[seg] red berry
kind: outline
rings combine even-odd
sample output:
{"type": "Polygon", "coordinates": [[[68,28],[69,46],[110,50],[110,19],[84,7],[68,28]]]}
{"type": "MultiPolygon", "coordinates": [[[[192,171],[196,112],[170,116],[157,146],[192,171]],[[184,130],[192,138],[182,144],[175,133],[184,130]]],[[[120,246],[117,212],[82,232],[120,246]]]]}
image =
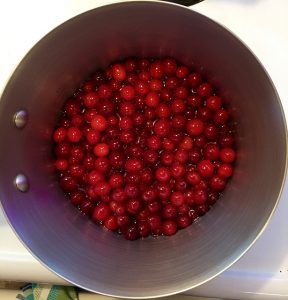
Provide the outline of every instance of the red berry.
{"type": "Polygon", "coordinates": [[[146,95],[145,102],[148,107],[155,108],[157,107],[160,101],[158,94],[155,92],[150,92],[146,95]]]}
{"type": "Polygon", "coordinates": [[[136,92],[135,94],[135,89],[130,85],[126,85],[122,87],[121,91],[121,95],[124,100],[129,101],[133,100],[133,97],[134,99],[136,92]]]}
{"type": "Polygon", "coordinates": [[[230,178],[228,177],[232,176],[233,172],[233,168],[230,164],[224,163],[223,165],[222,163],[218,169],[217,175],[218,173],[219,177],[226,178],[230,178]]]}
{"type": "Polygon", "coordinates": [[[211,177],[213,175],[214,171],[214,166],[212,162],[208,160],[201,160],[197,165],[197,169],[202,177],[211,177]]]}
{"type": "Polygon", "coordinates": [[[126,76],[126,74],[125,67],[123,65],[119,64],[114,64],[112,67],[112,71],[111,69],[112,76],[115,80],[120,81],[121,81],[125,80],[126,76]]]}
{"type": "Polygon", "coordinates": [[[98,88],[98,94],[101,99],[109,99],[111,98],[113,94],[112,90],[109,85],[105,84],[101,84],[98,88]]]}
{"type": "Polygon", "coordinates": [[[163,234],[169,236],[174,235],[177,231],[177,226],[176,222],[171,220],[168,220],[163,222],[162,227],[163,234]]]}
{"type": "Polygon", "coordinates": [[[95,108],[99,101],[99,98],[96,92],[93,92],[92,91],[88,92],[88,93],[84,95],[83,99],[83,103],[85,107],[90,108],[95,108]]]}
{"type": "Polygon", "coordinates": [[[222,102],[221,98],[217,96],[212,96],[208,98],[206,102],[206,105],[210,110],[215,111],[216,111],[221,108],[222,102]]]}
{"type": "Polygon", "coordinates": [[[235,151],[231,148],[223,148],[220,152],[220,158],[222,162],[227,163],[231,163],[235,161],[236,155],[235,151]]]}
{"type": "Polygon", "coordinates": [[[187,67],[185,66],[179,66],[176,71],[176,77],[182,79],[186,77],[188,75],[189,71],[187,67]]]}
{"type": "Polygon", "coordinates": [[[143,166],[141,160],[136,158],[130,158],[128,159],[127,159],[125,164],[125,168],[127,171],[128,172],[137,172],[141,170],[143,166]]]}
{"type": "Polygon", "coordinates": [[[193,119],[187,122],[187,126],[186,128],[188,133],[192,136],[197,136],[201,134],[204,130],[204,124],[201,120],[197,119],[193,119]]]}
{"type": "Polygon", "coordinates": [[[81,130],[76,127],[70,127],[69,129],[68,127],[67,134],[68,140],[73,143],[77,143],[78,142],[81,140],[82,134],[81,130]]]}
{"type": "Polygon", "coordinates": [[[171,58],[167,58],[163,60],[162,64],[163,70],[166,75],[171,75],[175,73],[177,69],[177,64],[175,60],[176,59],[171,58]]]}
{"type": "Polygon", "coordinates": [[[95,185],[94,189],[95,193],[99,196],[104,196],[109,194],[110,192],[111,187],[110,187],[109,183],[105,182],[99,182],[95,185]]]}
{"type": "Polygon", "coordinates": [[[221,191],[225,188],[226,184],[226,183],[225,179],[222,178],[216,175],[215,175],[211,178],[210,182],[210,185],[211,189],[217,191],[221,191]]]}
{"type": "Polygon", "coordinates": [[[202,83],[202,79],[200,74],[198,73],[191,73],[188,78],[187,80],[190,87],[195,88],[196,88],[202,83]]]}
{"type": "Polygon", "coordinates": [[[104,222],[104,226],[109,230],[114,231],[118,229],[117,217],[112,215],[108,217],[107,217],[104,222]]]}
{"type": "Polygon", "coordinates": [[[107,144],[103,143],[101,143],[97,144],[94,148],[94,150],[93,150],[95,155],[99,157],[103,157],[108,155],[109,151],[109,146],[107,144]]]}
{"type": "Polygon", "coordinates": [[[170,130],[170,122],[166,119],[164,118],[157,120],[154,126],[154,130],[155,134],[160,136],[164,136],[168,135],[168,134],[170,130]]]}
{"type": "Polygon", "coordinates": [[[76,189],[77,187],[77,183],[75,179],[71,176],[65,176],[60,179],[60,185],[63,190],[67,192],[70,192],[76,189]]]}
{"type": "Polygon", "coordinates": [[[69,165],[68,166],[68,161],[66,159],[60,158],[55,161],[55,166],[59,171],[63,171],[67,169],[69,165]]]}
{"type": "Polygon", "coordinates": [[[226,123],[228,120],[229,116],[228,112],[224,109],[223,108],[218,110],[217,110],[214,115],[214,119],[213,117],[214,122],[218,125],[222,125],[226,123]]]}
{"type": "Polygon", "coordinates": [[[170,172],[167,168],[163,167],[158,167],[156,170],[155,175],[156,179],[161,182],[168,182],[170,180],[171,176],[170,172]]]}
{"type": "Polygon", "coordinates": [[[73,205],[80,205],[85,199],[85,194],[84,192],[80,190],[75,190],[77,191],[73,191],[70,195],[70,200],[73,205]]]}
{"type": "Polygon", "coordinates": [[[182,215],[178,217],[177,220],[177,225],[179,229],[183,229],[189,226],[189,224],[190,226],[192,222],[189,216],[187,215],[182,215]]]}
{"type": "Polygon", "coordinates": [[[67,133],[67,130],[65,128],[61,127],[60,127],[56,129],[53,134],[53,138],[56,143],[60,143],[65,141],[67,133]]]}
{"type": "Polygon", "coordinates": [[[110,209],[108,205],[103,203],[100,203],[99,205],[95,207],[92,218],[95,221],[104,221],[109,217],[111,212],[110,209]]]}
{"type": "Polygon", "coordinates": [[[151,64],[150,67],[150,75],[155,78],[161,78],[164,74],[162,63],[160,60],[157,60],[151,64]]]}
{"type": "Polygon", "coordinates": [[[212,86],[208,83],[207,82],[203,83],[198,87],[197,92],[200,96],[204,98],[208,98],[208,97],[212,96],[213,92],[212,86]]]}
{"type": "Polygon", "coordinates": [[[170,198],[171,203],[177,207],[181,206],[185,201],[185,197],[183,193],[176,191],[177,192],[173,192],[170,198]]]}
{"type": "Polygon", "coordinates": [[[98,115],[94,116],[94,117],[91,122],[91,127],[95,130],[100,131],[104,131],[107,127],[107,120],[101,115],[98,115]]]}

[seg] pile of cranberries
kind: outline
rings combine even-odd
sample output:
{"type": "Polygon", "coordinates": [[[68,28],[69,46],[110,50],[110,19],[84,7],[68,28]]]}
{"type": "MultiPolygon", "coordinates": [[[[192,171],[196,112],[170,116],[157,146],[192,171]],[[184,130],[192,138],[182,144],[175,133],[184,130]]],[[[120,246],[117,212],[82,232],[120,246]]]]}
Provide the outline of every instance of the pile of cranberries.
{"type": "Polygon", "coordinates": [[[95,222],[102,225],[108,229],[122,234],[128,241],[151,235],[174,235],[177,231],[190,225],[199,217],[205,214],[219,198],[233,172],[233,163],[235,159],[234,139],[231,119],[220,96],[216,94],[211,85],[197,72],[192,72],[172,58],[156,59],[139,59],[129,58],[124,61],[113,63],[104,71],[97,71],[69,98],[65,101],[59,122],[53,133],[55,161],[61,187],[70,199],[71,203],[95,222]]]}

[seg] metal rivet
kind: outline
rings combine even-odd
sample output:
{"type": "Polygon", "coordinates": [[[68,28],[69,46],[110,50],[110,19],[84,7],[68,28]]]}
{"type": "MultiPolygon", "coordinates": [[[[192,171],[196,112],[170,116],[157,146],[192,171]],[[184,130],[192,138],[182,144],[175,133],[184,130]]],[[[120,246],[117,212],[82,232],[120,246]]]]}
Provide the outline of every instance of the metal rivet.
{"type": "Polygon", "coordinates": [[[15,178],[14,183],[15,187],[20,191],[23,192],[27,192],[29,188],[29,183],[27,177],[23,174],[18,174],[15,178]]]}
{"type": "Polygon", "coordinates": [[[14,122],[16,126],[16,127],[20,129],[25,127],[27,123],[28,119],[28,115],[27,111],[23,110],[21,110],[17,112],[14,115],[14,122]]]}

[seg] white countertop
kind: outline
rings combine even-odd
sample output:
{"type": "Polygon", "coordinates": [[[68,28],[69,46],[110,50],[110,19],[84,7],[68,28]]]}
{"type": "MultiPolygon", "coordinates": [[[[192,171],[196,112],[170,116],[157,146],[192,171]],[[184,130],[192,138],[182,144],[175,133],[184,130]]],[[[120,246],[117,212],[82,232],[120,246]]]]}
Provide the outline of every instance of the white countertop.
{"type": "MultiPolygon", "coordinates": [[[[202,296],[244,299],[288,299],[288,181],[286,180],[284,191],[277,209],[266,231],[245,255],[229,269],[209,282],[191,291],[190,294],[202,296]]],[[[191,8],[217,21],[231,30],[246,43],[262,62],[272,78],[281,98],[286,115],[288,116],[288,33],[288,0],[206,0],[191,8]]],[[[0,2],[0,36],[1,40],[0,55],[0,94],[12,72],[26,52],[44,35],[58,25],[77,14],[113,1],[77,0],[42,1],[32,0],[11,0],[0,2]]],[[[0,280],[47,282],[65,284],[64,280],[59,278],[44,267],[28,252],[15,235],[4,219],[0,210],[0,280]]]]}

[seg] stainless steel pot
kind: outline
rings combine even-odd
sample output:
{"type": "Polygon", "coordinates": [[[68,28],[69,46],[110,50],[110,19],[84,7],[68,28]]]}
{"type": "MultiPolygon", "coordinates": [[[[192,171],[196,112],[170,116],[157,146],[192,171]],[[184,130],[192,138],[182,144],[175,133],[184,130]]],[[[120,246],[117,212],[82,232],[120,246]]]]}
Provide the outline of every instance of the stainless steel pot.
{"type": "Polygon", "coordinates": [[[184,7],[167,3],[136,1],[105,6],[80,15],[61,25],[46,36],[27,54],[10,79],[0,101],[0,135],[1,139],[0,156],[0,199],[9,221],[19,237],[33,254],[50,269],[72,283],[95,292],[122,297],[144,298],[162,296],[181,292],[206,282],[227,268],[247,251],[264,229],[275,208],[282,187],[286,166],[287,150],[285,121],[279,98],[269,77],[255,56],[230,32],[209,19],[184,7]],[[230,105],[231,111],[238,123],[238,155],[236,172],[218,204],[197,223],[169,238],[163,237],[130,242],[91,223],[70,205],[59,188],[55,178],[51,152],[51,133],[63,101],[93,69],[106,66],[109,62],[129,56],[172,56],[189,65],[202,71],[214,84],[230,105]]]}

